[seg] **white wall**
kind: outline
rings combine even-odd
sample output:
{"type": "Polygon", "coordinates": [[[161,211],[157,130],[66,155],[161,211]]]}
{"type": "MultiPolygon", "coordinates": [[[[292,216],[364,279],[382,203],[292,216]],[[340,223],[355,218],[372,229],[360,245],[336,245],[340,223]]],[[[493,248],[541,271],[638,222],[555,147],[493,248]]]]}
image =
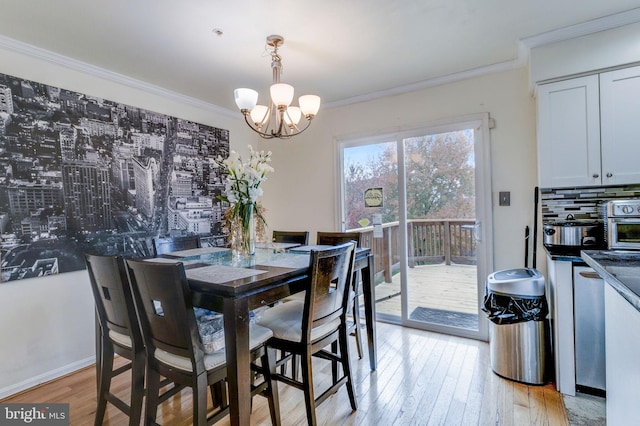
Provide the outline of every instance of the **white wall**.
{"type": "Polygon", "coordinates": [[[77,271],[50,277],[0,283],[0,339],[3,343],[0,352],[0,398],[95,362],[93,300],[86,271],[77,271]]]}
{"type": "MultiPolygon", "coordinates": [[[[1,398],[95,362],[94,333],[94,307],[87,274],[85,270],[48,277],[0,283],[0,394],[1,398]]],[[[241,116],[217,112],[215,107],[209,107],[205,104],[163,96],[109,81],[59,65],[9,50],[0,48],[0,73],[11,75],[71,90],[229,130],[231,147],[241,152],[247,148],[244,143],[236,144],[252,136],[241,120],[241,116]]]]}
{"type": "Polygon", "coordinates": [[[264,141],[260,146],[273,152],[273,165],[276,170],[265,184],[265,204],[270,229],[310,230],[312,242],[317,230],[339,230],[335,214],[337,153],[335,139],[352,135],[359,136],[421,126],[438,120],[485,112],[489,112],[496,122],[496,127],[491,132],[492,179],[493,183],[495,269],[521,267],[524,261],[524,229],[526,225],[533,226],[533,200],[537,177],[536,162],[535,102],[528,94],[526,68],[476,78],[411,93],[338,108],[322,109],[307,133],[287,141],[264,141]],[[498,191],[511,191],[511,207],[497,207],[497,195],[498,191]]]}

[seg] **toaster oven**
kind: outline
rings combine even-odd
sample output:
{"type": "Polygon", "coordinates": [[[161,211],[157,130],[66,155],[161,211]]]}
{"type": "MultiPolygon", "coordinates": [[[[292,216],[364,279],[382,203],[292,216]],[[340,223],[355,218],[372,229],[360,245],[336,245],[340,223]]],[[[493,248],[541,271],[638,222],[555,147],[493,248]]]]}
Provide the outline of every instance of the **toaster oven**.
{"type": "Polygon", "coordinates": [[[625,200],[615,200],[607,202],[606,215],[607,213],[606,224],[607,245],[609,249],[640,250],[640,199],[629,199],[625,200]]]}

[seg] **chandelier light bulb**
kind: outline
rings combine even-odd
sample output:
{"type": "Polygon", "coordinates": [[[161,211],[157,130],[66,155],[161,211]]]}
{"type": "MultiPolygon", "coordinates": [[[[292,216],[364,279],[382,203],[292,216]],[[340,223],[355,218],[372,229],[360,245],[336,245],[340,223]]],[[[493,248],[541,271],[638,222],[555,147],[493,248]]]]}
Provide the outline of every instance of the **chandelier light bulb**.
{"type": "Polygon", "coordinates": [[[300,108],[305,117],[312,117],[316,115],[320,107],[321,100],[319,96],[315,95],[304,95],[299,97],[299,102],[300,108]]]}
{"type": "Polygon", "coordinates": [[[250,115],[253,122],[257,128],[261,128],[268,120],[270,111],[268,107],[263,105],[256,105],[251,111],[250,115]]]}
{"type": "Polygon", "coordinates": [[[293,99],[294,93],[294,89],[292,85],[281,83],[271,85],[270,91],[272,102],[278,107],[288,107],[291,103],[293,99]]]}
{"type": "Polygon", "coordinates": [[[301,109],[295,106],[289,106],[283,114],[283,118],[286,124],[290,127],[297,125],[301,118],[302,114],[301,109]]]}
{"type": "Polygon", "coordinates": [[[247,88],[239,88],[234,91],[234,96],[236,104],[241,111],[246,110],[251,111],[256,105],[258,97],[258,92],[254,90],[247,88]]]}

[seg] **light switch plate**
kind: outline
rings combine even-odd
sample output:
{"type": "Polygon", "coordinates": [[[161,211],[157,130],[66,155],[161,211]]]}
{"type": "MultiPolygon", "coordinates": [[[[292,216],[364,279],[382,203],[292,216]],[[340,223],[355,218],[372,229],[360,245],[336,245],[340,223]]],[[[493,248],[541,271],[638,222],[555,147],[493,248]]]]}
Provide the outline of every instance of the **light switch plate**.
{"type": "Polygon", "coordinates": [[[499,192],[499,206],[510,206],[510,192],[508,191],[503,191],[499,192]]]}

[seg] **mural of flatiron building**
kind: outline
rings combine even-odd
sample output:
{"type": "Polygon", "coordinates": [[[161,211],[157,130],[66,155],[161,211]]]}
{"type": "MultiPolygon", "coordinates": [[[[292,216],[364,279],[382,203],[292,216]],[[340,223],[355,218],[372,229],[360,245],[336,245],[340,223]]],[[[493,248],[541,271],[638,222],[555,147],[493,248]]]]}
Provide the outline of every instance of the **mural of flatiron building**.
{"type": "Polygon", "coordinates": [[[151,218],[154,212],[155,204],[155,183],[159,170],[158,164],[154,158],[150,157],[144,157],[138,156],[133,159],[133,165],[135,184],[135,203],[137,210],[148,218],[151,218]]]}

